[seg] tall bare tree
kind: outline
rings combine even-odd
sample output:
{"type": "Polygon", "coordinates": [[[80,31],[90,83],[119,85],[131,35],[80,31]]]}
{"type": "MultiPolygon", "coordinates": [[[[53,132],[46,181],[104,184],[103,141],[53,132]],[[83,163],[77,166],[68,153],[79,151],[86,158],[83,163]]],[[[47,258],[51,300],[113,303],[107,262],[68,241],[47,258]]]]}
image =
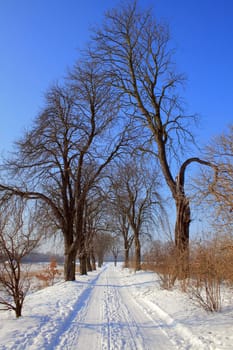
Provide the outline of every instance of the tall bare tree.
{"type": "Polygon", "coordinates": [[[17,149],[13,157],[6,162],[4,167],[8,172],[8,182],[0,185],[1,192],[6,196],[16,195],[29,199],[38,199],[51,209],[57,228],[63,232],[65,261],[64,270],[65,280],[75,280],[75,263],[77,252],[81,266],[81,273],[86,273],[83,261],[85,261],[85,239],[83,227],[84,209],[85,200],[89,191],[104,169],[118,154],[124,142],[124,127],[119,118],[119,104],[112,91],[112,87],[106,84],[100,65],[91,62],[76,64],[70,79],[71,83],[64,87],[54,86],[47,94],[45,108],[35,120],[32,128],[16,143],[17,149]]]}
{"type": "Polygon", "coordinates": [[[180,156],[188,142],[194,142],[190,125],[195,116],[188,116],[184,114],[179,95],[179,86],[184,82],[184,76],[176,73],[174,64],[172,60],[172,54],[167,27],[155,19],[152,11],[139,11],[136,0],[106,13],[104,24],[96,33],[94,39],[93,56],[98,57],[109,74],[109,78],[116,89],[120,90],[124,97],[124,102],[134,110],[132,117],[136,125],[141,127],[141,135],[146,129],[148,142],[144,144],[143,148],[153,154],[159,161],[164,178],[175,202],[176,211],[175,239],[177,250],[184,256],[188,254],[189,238],[189,228],[191,220],[189,199],[185,192],[185,173],[189,165],[194,162],[206,165],[211,164],[197,157],[192,157],[184,161],[178,170],[174,165],[174,159],[180,163],[180,156]]]}

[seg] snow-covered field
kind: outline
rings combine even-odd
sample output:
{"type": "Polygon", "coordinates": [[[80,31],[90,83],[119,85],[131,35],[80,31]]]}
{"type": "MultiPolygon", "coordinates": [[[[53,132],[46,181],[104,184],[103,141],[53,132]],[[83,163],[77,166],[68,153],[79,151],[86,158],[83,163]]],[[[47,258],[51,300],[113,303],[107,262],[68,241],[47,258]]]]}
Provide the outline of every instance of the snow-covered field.
{"type": "Polygon", "coordinates": [[[114,267],[111,263],[103,266],[103,268],[86,276],[77,276],[77,282],[60,282],[55,285],[33,293],[26,297],[22,318],[15,319],[13,312],[0,312],[0,349],[32,349],[62,349],[93,350],[104,349],[108,350],[137,349],[147,350],[159,349],[233,349],[233,303],[226,293],[221,313],[209,314],[191,303],[187,295],[178,290],[170,291],[161,290],[155,273],[141,271],[135,274],[118,266],[114,267]]]}

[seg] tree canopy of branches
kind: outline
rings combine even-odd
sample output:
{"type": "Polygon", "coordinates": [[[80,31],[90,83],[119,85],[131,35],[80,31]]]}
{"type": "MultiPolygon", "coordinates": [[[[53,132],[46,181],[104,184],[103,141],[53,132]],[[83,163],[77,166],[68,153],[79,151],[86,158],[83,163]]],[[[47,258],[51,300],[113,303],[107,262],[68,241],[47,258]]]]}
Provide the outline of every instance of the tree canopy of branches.
{"type": "Polygon", "coordinates": [[[105,168],[119,153],[126,140],[125,126],[119,116],[119,104],[110,84],[106,84],[101,65],[89,60],[87,63],[78,63],[70,74],[67,85],[63,86],[54,86],[48,91],[44,108],[35,120],[31,129],[16,143],[17,149],[13,157],[6,161],[4,168],[10,174],[12,182],[0,185],[1,192],[6,197],[17,195],[29,200],[34,199],[38,200],[48,207],[53,216],[57,229],[61,230],[64,238],[64,247],[65,261],[64,268],[65,280],[75,280],[75,262],[77,254],[80,260],[81,273],[86,273],[85,266],[82,272],[82,262],[85,262],[84,211],[85,203],[88,193],[100,176],[105,168]]]}
{"type": "MultiPolygon", "coordinates": [[[[184,161],[177,171],[174,166],[174,160],[180,161],[180,156],[185,149],[186,141],[193,142],[193,138],[190,126],[194,116],[188,116],[184,114],[178,89],[184,80],[183,75],[176,73],[172,58],[173,52],[170,48],[169,35],[167,27],[156,20],[151,11],[140,11],[136,0],[106,13],[105,19],[102,27],[96,31],[93,41],[93,56],[99,58],[107,71],[112,84],[121,92],[124,99],[124,103],[128,105],[132,112],[132,118],[136,126],[141,128],[139,134],[147,133],[147,138],[142,148],[157,157],[165,180],[175,202],[176,210],[175,240],[177,249],[183,256],[188,256],[189,234],[189,228],[191,219],[189,199],[185,192],[185,173],[188,166],[194,162],[210,166],[211,164],[194,156],[184,161]]],[[[188,264],[186,258],[184,265],[188,264]]]]}

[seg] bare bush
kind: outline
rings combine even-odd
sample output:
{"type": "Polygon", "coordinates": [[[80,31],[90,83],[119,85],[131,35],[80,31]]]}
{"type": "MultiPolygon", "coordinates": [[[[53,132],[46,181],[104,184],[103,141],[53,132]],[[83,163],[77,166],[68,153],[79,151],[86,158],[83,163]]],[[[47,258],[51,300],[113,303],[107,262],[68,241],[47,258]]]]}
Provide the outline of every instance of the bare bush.
{"type": "Polygon", "coordinates": [[[190,285],[188,289],[188,293],[193,301],[198,304],[204,309],[211,312],[218,311],[221,309],[221,284],[223,276],[222,275],[222,256],[218,248],[212,241],[211,243],[204,245],[198,245],[194,254],[194,258],[191,263],[190,268],[190,273],[192,278],[190,285]]]}
{"type": "Polygon", "coordinates": [[[54,284],[56,277],[59,277],[61,274],[62,273],[58,270],[57,263],[56,259],[51,259],[50,263],[46,268],[45,270],[35,275],[40,280],[44,282],[44,287],[49,286],[54,284]]]}
{"type": "Polygon", "coordinates": [[[159,241],[155,241],[152,246],[150,250],[145,254],[144,258],[145,264],[144,262],[143,268],[149,269],[156,272],[159,277],[160,283],[160,287],[163,289],[167,289],[169,290],[173,288],[177,273],[177,256],[175,246],[172,242],[166,242],[164,243],[159,241]]]}

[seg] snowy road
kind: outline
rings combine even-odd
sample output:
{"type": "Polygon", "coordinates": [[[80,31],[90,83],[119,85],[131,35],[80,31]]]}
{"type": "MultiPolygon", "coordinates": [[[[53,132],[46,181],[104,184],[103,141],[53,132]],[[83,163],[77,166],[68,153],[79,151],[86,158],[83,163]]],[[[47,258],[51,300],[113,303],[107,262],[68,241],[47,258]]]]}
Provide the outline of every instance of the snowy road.
{"type": "Polygon", "coordinates": [[[84,291],[76,305],[77,314],[73,313],[74,317],[67,323],[65,328],[57,340],[57,344],[56,349],[73,349],[86,350],[90,349],[117,350],[130,349],[134,350],[139,349],[145,350],[160,349],[181,349],[181,343],[177,344],[177,339],[165,324],[164,325],[158,317],[153,318],[147,313],[145,308],[137,303],[132,296],[130,290],[131,287],[122,285],[122,279],[119,274],[119,270],[115,269],[112,265],[107,265],[97,277],[89,285],[84,291]]]}
{"type": "MultiPolygon", "coordinates": [[[[184,295],[179,292],[175,293],[162,291],[156,285],[156,274],[142,271],[136,274],[119,266],[115,267],[111,264],[107,264],[101,269],[90,273],[86,276],[77,276],[77,281],[71,282],[61,282],[28,295],[25,301],[23,316],[19,319],[15,319],[13,314],[9,312],[2,313],[0,320],[0,350],[98,350],[161,350],[165,349],[194,350],[205,350],[232,349],[232,325],[230,321],[224,324],[224,331],[220,338],[220,333],[216,333],[217,328],[204,328],[199,325],[198,316],[193,316],[194,309],[190,304],[189,299],[184,299],[184,295]],[[185,315],[185,309],[190,311],[185,315]],[[179,306],[179,313],[175,311],[179,306]],[[169,309],[169,313],[164,310],[169,309]]],[[[220,324],[216,320],[216,325],[220,324]]]]}

